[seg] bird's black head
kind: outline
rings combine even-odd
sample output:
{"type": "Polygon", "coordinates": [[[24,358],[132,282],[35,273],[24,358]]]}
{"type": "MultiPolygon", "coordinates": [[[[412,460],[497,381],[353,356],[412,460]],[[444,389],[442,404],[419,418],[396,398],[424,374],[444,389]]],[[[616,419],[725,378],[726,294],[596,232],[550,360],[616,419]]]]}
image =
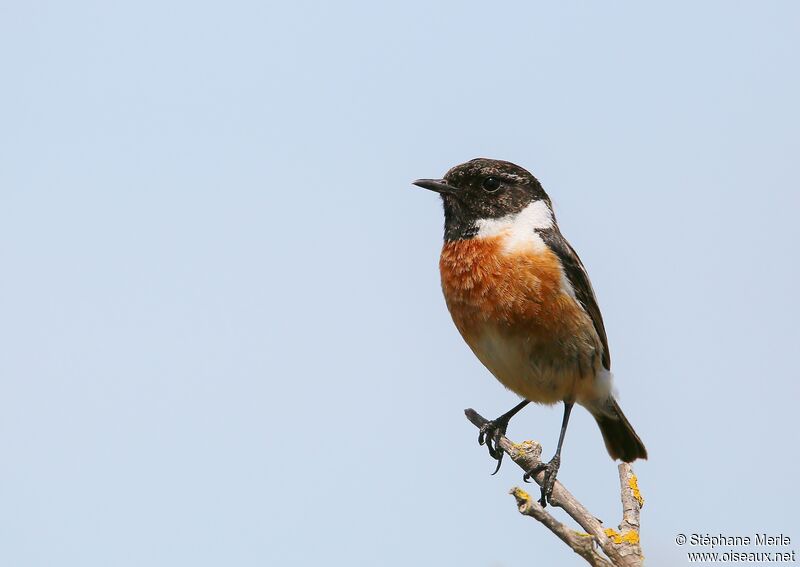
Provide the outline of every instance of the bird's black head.
{"type": "Polygon", "coordinates": [[[509,162],[484,158],[477,158],[450,169],[442,180],[430,179],[421,179],[414,182],[415,185],[438,192],[443,200],[445,215],[445,241],[471,238],[478,233],[478,221],[501,218],[519,213],[534,201],[544,201],[550,210],[550,200],[538,180],[525,169],[509,162]]]}

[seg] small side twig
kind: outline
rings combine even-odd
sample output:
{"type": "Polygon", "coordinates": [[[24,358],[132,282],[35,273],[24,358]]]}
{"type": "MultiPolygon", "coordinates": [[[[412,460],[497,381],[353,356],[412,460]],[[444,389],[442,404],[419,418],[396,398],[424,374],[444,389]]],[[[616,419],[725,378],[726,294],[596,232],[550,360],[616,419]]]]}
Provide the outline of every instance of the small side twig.
{"type": "MultiPolygon", "coordinates": [[[[592,567],[642,567],[643,559],[639,542],[639,511],[643,502],[638,489],[637,481],[629,464],[624,463],[619,465],[623,518],[618,530],[607,528],[576,499],[557,479],[549,502],[561,508],[581,526],[586,534],[572,530],[557,520],[535,500],[520,488],[514,488],[511,492],[515,497],[520,513],[535,518],[549,529],[576,553],[584,558],[592,567]],[[608,559],[602,556],[594,546],[595,541],[608,559]]],[[[518,445],[502,435],[497,444],[516,464],[526,472],[539,465],[542,448],[538,442],[528,440],[518,445]]],[[[470,408],[465,413],[470,422],[480,428],[489,421],[470,408]]],[[[531,476],[541,486],[544,481],[544,472],[531,476]]]]}
{"type": "Polygon", "coordinates": [[[613,541],[620,546],[620,553],[624,556],[642,557],[639,534],[640,524],[640,510],[644,503],[638,485],[638,478],[634,475],[631,465],[627,463],[621,463],[618,468],[619,472],[621,497],[623,512],[623,518],[619,528],[619,533],[612,536],[613,541]]]}
{"type": "Polygon", "coordinates": [[[600,554],[595,547],[593,539],[589,534],[581,533],[571,529],[557,520],[553,516],[525,491],[515,486],[510,492],[515,498],[520,513],[534,518],[544,525],[579,555],[583,557],[592,567],[614,567],[611,563],[600,554]]]}

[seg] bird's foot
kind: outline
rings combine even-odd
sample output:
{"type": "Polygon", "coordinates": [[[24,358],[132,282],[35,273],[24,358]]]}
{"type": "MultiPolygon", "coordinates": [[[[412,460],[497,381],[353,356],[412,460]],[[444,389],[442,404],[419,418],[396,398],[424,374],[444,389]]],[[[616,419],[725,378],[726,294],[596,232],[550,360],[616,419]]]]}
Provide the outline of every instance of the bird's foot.
{"type": "Polygon", "coordinates": [[[499,446],[499,440],[506,432],[509,421],[509,418],[500,418],[486,422],[479,430],[478,441],[479,445],[486,445],[490,456],[497,461],[496,468],[492,475],[496,474],[499,470],[503,460],[504,452],[499,446]]]}
{"type": "Polygon", "coordinates": [[[540,472],[544,471],[544,479],[541,488],[541,497],[539,501],[542,507],[546,507],[552,496],[552,492],[560,465],[560,457],[557,453],[548,463],[541,463],[523,475],[523,482],[530,482],[530,478],[540,472]]]}

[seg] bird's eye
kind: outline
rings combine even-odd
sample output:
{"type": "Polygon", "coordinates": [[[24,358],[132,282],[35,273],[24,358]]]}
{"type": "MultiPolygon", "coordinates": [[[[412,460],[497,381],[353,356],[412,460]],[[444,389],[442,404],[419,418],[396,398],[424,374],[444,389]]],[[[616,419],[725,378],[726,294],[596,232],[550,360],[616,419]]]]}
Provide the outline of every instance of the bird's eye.
{"type": "Polygon", "coordinates": [[[501,186],[501,182],[498,178],[489,176],[485,178],[482,183],[482,187],[486,192],[492,193],[498,190],[501,186]]]}

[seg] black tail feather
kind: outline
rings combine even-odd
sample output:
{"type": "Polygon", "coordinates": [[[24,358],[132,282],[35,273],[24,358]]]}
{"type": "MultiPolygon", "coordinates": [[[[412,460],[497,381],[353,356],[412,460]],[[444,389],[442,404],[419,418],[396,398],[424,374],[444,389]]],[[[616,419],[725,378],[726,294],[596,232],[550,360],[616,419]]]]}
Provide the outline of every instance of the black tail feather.
{"type": "Polygon", "coordinates": [[[593,413],[600,429],[609,455],[614,459],[619,459],[625,462],[631,462],[637,459],[647,459],[647,451],[643,443],[623,413],[616,401],[612,397],[605,407],[605,412],[593,413]]]}

